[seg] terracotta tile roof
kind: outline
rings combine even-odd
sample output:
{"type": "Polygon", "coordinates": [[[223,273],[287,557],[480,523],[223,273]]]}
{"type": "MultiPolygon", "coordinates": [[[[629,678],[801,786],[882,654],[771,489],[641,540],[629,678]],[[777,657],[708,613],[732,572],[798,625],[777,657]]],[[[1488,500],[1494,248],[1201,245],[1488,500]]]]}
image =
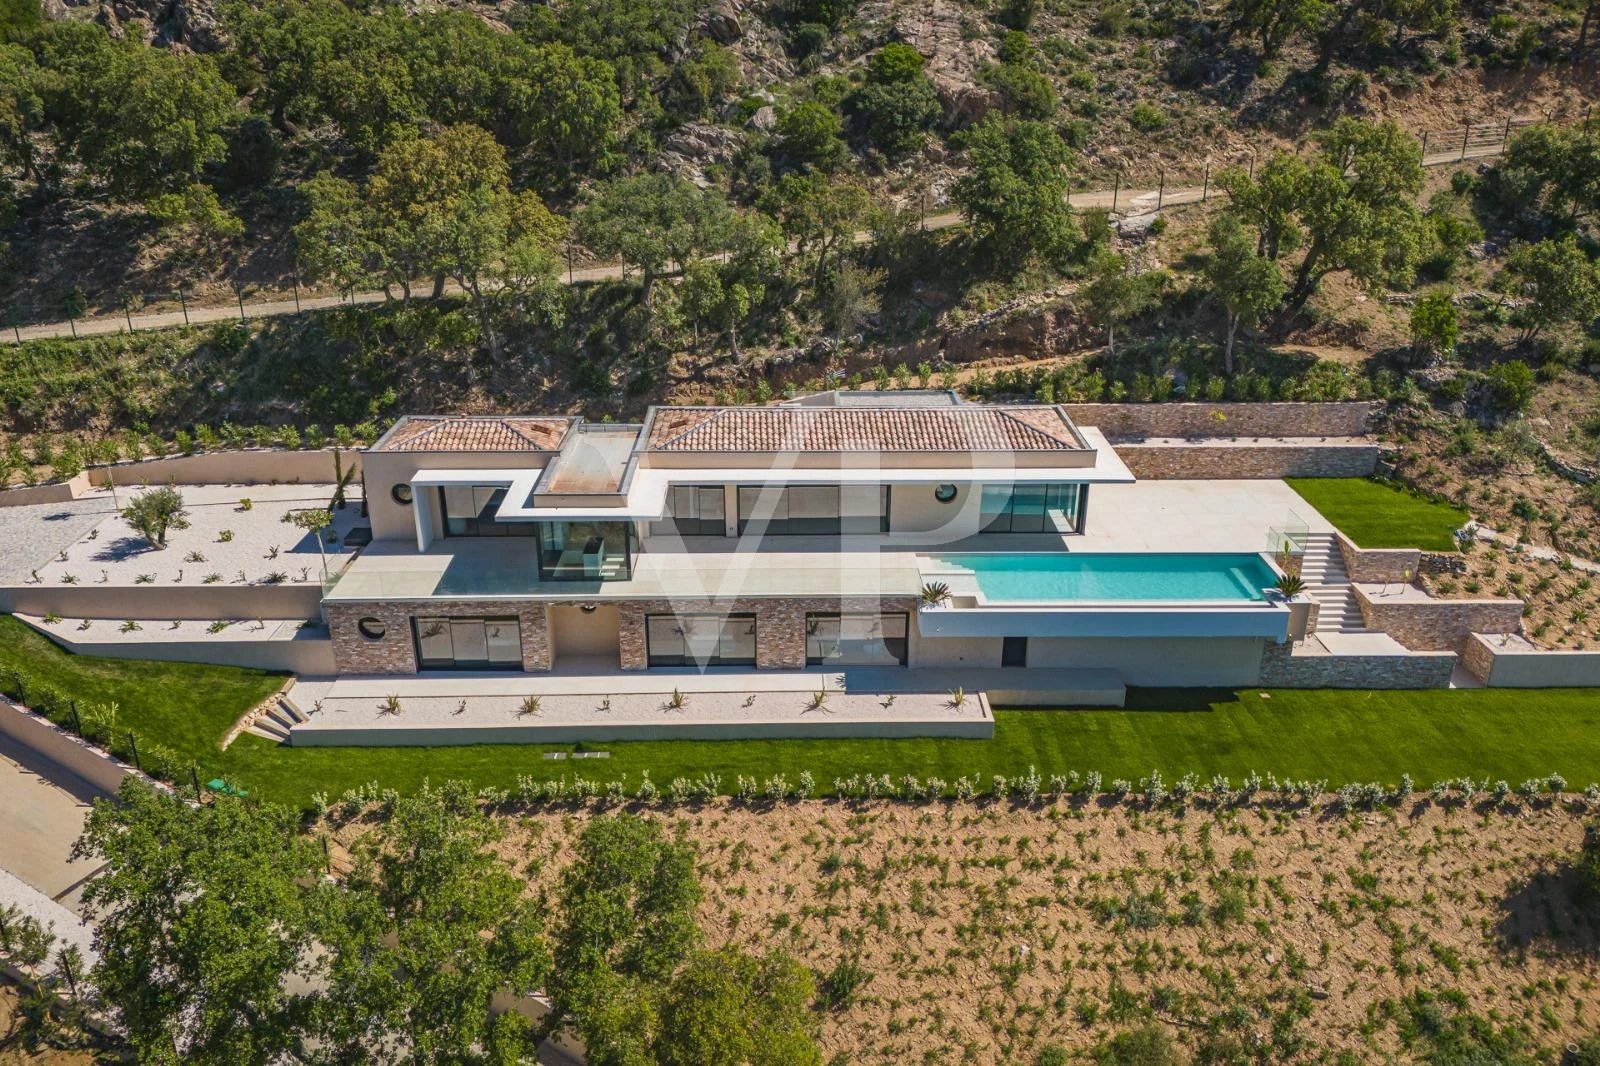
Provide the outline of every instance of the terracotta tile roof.
{"type": "Polygon", "coordinates": [[[649,449],[658,452],[897,451],[1073,451],[1084,449],[1063,412],[1055,406],[970,406],[949,408],[823,408],[789,407],[658,408],[651,426],[649,449]]]}
{"type": "Polygon", "coordinates": [[[471,452],[550,451],[558,448],[573,420],[560,417],[504,417],[408,416],[394,428],[375,450],[401,452],[471,452]]]}

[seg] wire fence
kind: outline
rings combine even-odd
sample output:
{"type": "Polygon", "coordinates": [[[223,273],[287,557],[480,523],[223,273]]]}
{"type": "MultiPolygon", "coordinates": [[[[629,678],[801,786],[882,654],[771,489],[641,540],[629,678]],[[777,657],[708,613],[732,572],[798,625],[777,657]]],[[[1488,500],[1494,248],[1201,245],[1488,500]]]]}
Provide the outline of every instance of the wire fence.
{"type": "MultiPolygon", "coordinates": [[[[24,322],[8,311],[0,321],[0,341],[16,344],[35,339],[83,337],[275,317],[338,307],[384,302],[388,294],[378,291],[339,295],[304,292],[295,278],[289,290],[235,284],[226,303],[197,301],[194,291],[172,290],[124,295],[117,303],[120,311],[89,316],[79,312],[56,322],[24,322]]],[[[1217,174],[1229,167],[1240,167],[1252,175],[1268,153],[1253,150],[1246,161],[1206,162],[1190,168],[1161,168],[1132,177],[1120,169],[1109,174],[1109,184],[1075,191],[1070,199],[1079,208],[1101,208],[1123,217],[1156,213],[1170,207],[1207,201],[1218,193],[1217,174]]],[[[1500,154],[1520,130],[1543,123],[1590,122],[1594,116],[1590,106],[1581,115],[1557,111],[1416,133],[1425,166],[1447,166],[1500,154]]],[[[955,224],[954,207],[941,195],[924,193],[915,205],[924,228],[942,228],[955,224]]],[[[590,268],[577,272],[588,276],[575,279],[569,255],[566,273],[569,281],[595,280],[606,268],[590,268]]]]}

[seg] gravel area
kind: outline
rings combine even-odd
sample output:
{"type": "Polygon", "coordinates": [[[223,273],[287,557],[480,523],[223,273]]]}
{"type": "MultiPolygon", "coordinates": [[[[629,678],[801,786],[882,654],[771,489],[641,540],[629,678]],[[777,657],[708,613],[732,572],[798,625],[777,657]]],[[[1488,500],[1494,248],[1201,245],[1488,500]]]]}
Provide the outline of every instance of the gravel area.
{"type": "MultiPolygon", "coordinates": [[[[169,530],[166,549],[155,550],[110,509],[108,496],[96,495],[100,508],[87,529],[78,527],[78,536],[63,546],[64,536],[43,537],[48,524],[39,518],[16,534],[36,546],[36,566],[43,584],[111,585],[296,584],[321,582],[322,566],[314,536],[282,520],[289,511],[326,507],[333,486],[303,485],[257,486],[179,486],[188,512],[188,528],[169,530]],[[249,510],[241,501],[250,499],[249,510]]],[[[334,513],[333,531],[338,539],[326,549],[329,574],[334,574],[354,555],[341,549],[349,530],[362,522],[356,503],[334,513]]],[[[122,498],[139,490],[122,489],[122,498]]]]}
{"type": "Polygon", "coordinates": [[[76,501],[8,507],[0,507],[0,584],[16,584],[28,579],[32,570],[44,568],[49,562],[108,518],[112,509],[110,498],[87,497],[76,501]]]}

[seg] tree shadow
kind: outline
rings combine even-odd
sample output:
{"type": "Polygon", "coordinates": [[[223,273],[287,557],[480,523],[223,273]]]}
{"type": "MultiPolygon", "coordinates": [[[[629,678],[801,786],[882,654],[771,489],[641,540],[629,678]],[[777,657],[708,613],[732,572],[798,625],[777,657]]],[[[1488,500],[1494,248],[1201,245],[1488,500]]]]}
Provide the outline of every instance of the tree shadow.
{"type": "Polygon", "coordinates": [[[119,562],[155,551],[154,547],[142,537],[123,536],[103,544],[91,557],[94,561],[105,562],[119,562]]]}
{"type": "Polygon", "coordinates": [[[1505,951],[1523,951],[1531,948],[1590,958],[1600,958],[1600,902],[1586,884],[1582,871],[1573,862],[1563,862],[1554,868],[1538,870],[1512,889],[1499,904],[1499,918],[1495,927],[1496,939],[1505,951]]]}

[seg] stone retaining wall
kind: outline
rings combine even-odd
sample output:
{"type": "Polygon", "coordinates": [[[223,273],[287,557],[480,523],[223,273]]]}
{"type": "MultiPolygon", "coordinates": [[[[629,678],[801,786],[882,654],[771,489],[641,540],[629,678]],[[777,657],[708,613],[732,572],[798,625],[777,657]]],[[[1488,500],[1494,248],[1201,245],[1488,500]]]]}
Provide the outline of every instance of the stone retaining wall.
{"type": "Polygon", "coordinates": [[[1363,436],[1370,432],[1379,405],[1367,402],[1299,403],[1218,403],[1080,403],[1063,405],[1072,419],[1081,425],[1097,427],[1111,439],[1159,437],[1340,437],[1363,436]]]}
{"type": "MultiPolygon", "coordinates": [[[[65,502],[78,498],[90,488],[104,486],[114,481],[117,486],[154,485],[174,481],[180,484],[248,485],[274,483],[332,484],[335,480],[334,448],[315,450],[259,449],[227,450],[133,460],[92,467],[67,482],[0,490],[0,507],[65,502]]],[[[340,449],[341,463],[346,471],[354,470],[353,483],[359,484],[362,454],[358,448],[340,449]]]]}
{"type": "Polygon", "coordinates": [[[1418,549],[1364,549],[1357,546],[1343,534],[1335,532],[1335,540],[1351,581],[1357,583],[1380,583],[1410,581],[1419,574],[1422,552],[1418,549]]]}
{"type": "Polygon", "coordinates": [[[1448,687],[1457,658],[1453,652],[1445,651],[1387,655],[1324,655],[1294,654],[1292,645],[1268,642],[1263,652],[1261,682],[1262,686],[1288,688],[1420,689],[1448,687]]]}
{"type": "Polygon", "coordinates": [[[1524,603],[1518,600],[1375,599],[1357,584],[1355,595],[1368,628],[1383,631],[1408,648],[1416,651],[1433,650],[1464,651],[1472,633],[1502,634],[1520,631],[1524,603]]]}
{"type": "Polygon", "coordinates": [[[1203,444],[1118,444],[1114,450],[1138,479],[1279,479],[1289,477],[1369,477],[1375,470],[1379,452],[1376,444],[1275,444],[1266,443],[1211,447],[1203,444]]]}
{"type": "Polygon", "coordinates": [[[1461,660],[1472,674],[1491,687],[1539,688],[1552,687],[1600,687],[1600,651],[1556,651],[1531,648],[1519,642],[1510,647],[1500,645],[1495,638],[1476,633],[1469,635],[1461,660]]]}

